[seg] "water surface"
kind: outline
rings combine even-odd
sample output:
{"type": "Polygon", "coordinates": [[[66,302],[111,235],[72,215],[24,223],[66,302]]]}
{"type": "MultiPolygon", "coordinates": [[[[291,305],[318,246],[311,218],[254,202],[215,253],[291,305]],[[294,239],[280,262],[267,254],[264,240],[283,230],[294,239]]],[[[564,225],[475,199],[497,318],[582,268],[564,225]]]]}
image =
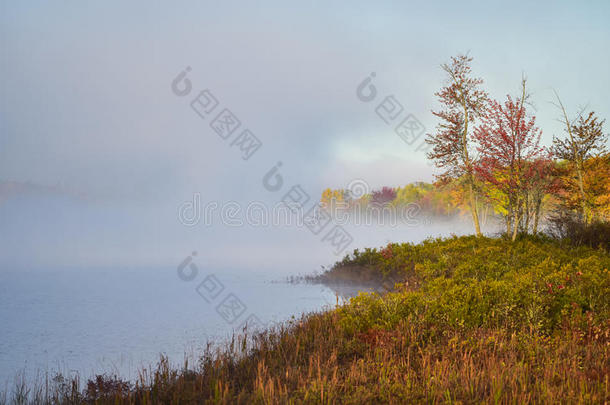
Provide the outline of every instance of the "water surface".
{"type": "Polygon", "coordinates": [[[79,269],[2,271],[0,275],[0,381],[12,380],[18,370],[25,370],[30,377],[38,371],[56,371],[88,377],[96,373],[116,373],[127,378],[133,378],[139,367],[156,363],[160,353],[167,355],[172,362],[180,364],[186,355],[192,357],[201,352],[208,340],[221,341],[238,329],[249,316],[266,324],[284,321],[295,315],[335,305],[335,293],[329,288],[320,285],[279,283],[276,276],[233,270],[211,271],[202,269],[193,281],[184,281],[177,276],[176,268],[124,268],[119,269],[79,269]],[[199,284],[211,273],[224,288],[216,297],[208,302],[196,291],[199,284]],[[242,305],[234,312],[241,315],[234,320],[229,311],[230,324],[217,310],[218,305],[231,294],[242,305]]]}

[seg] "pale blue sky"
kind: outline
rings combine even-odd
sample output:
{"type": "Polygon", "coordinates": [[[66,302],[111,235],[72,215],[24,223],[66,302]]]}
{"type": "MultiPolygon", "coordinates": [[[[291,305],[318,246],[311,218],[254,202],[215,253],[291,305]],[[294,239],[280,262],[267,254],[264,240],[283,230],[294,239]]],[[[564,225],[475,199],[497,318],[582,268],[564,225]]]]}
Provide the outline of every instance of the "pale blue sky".
{"type": "Polygon", "coordinates": [[[186,2],[171,5],[165,2],[1,2],[0,9],[0,178],[49,184],[61,183],[96,195],[156,198],[204,189],[221,196],[247,199],[258,195],[260,176],[279,159],[283,161],[286,174],[317,192],[323,186],[341,187],[354,178],[364,178],[374,186],[403,184],[417,179],[430,180],[432,172],[422,153],[403,143],[374,113],[374,107],[355,99],[355,86],[372,71],[377,72],[376,85],[382,95],[392,94],[431,131],[436,123],[430,111],[436,106],[433,94],[444,80],[438,65],[460,51],[473,55],[475,72],[486,80],[486,87],[495,98],[517,92],[522,71],[527,75],[545,142],[561,129],[554,120],[559,113],[550,103],[555,88],[571,111],[587,103],[604,117],[609,117],[610,2],[579,2],[186,2]],[[245,164],[191,112],[187,102],[172,95],[168,84],[187,65],[191,66],[194,88],[209,88],[265,142],[260,154],[245,164]]]}

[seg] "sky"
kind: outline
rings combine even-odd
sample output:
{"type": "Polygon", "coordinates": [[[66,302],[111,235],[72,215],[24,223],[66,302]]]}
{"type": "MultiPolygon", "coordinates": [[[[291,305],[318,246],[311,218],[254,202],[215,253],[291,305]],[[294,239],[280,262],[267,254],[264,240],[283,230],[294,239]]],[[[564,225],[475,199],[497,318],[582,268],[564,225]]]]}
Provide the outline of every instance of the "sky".
{"type": "MultiPolygon", "coordinates": [[[[279,161],[286,184],[299,184],[316,199],[324,187],[343,188],[357,178],[373,188],[433,180],[434,170],[416,144],[408,145],[374,111],[385,96],[394,96],[404,107],[403,115],[411,114],[431,133],[437,123],[431,111],[438,107],[434,94],[446,80],[439,65],[460,52],[473,56],[473,71],[485,80],[485,87],[495,99],[518,93],[522,75],[527,76],[538,125],[542,128],[545,145],[562,132],[557,108],[551,104],[556,89],[571,114],[586,104],[604,118],[610,116],[609,79],[610,5],[607,1],[419,2],[312,1],[308,2],[139,2],[12,2],[1,0],[0,9],[0,181],[31,182],[46,186],[58,185],[85,194],[95,203],[130,208],[144,216],[141,222],[175,223],[175,208],[199,191],[207,201],[277,201],[261,184],[263,176],[279,161]],[[239,150],[218,136],[209,126],[212,117],[200,118],[188,105],[198,92],[208,88],[264,145],[248,160],[241,159],[239,150]],[[377,99],[365,103],[356,96],[357,86],[374,71],[377,99]],[[188,66],[193,92],[184,98],[173,93],[171,83],[188,66]]],[[[22,243],[32,238],[24,231],[22,243]]]]}

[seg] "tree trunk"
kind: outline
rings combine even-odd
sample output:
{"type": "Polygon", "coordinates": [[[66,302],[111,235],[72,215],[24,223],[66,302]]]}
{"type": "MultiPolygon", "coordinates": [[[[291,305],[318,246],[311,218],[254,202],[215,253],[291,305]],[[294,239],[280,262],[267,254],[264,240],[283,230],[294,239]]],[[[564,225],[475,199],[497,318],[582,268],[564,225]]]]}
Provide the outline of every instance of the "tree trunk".
{"type": "Polygon", "coordinates": [[[581,205],[583,221],[586,226],[587,223],[587,207],[585,194],[584,190],[583,171],[581,167],[580,162],[578,162],[577,165],[577,170],[579,190],[581,195],[581,205]]]}
{"type": "Polygon", "coordinates": [[[541,201],[539,198],[536,202],[534,214],[533,234],[535,235],[537,234],[539,218],[540,211],[541,201]]]}
{"type": "Polygon", "coordinates": [[[474,192],[474,179],[473,166],[469,156],[467,143],[469,119],[468,108],[464,99],[462,101],[462,106],[464,110],[464,128],[461,141],[463,161],[468,171],[469,189],[471,210],[476,236],[480,238],[481,233],[474,192]]]}
{"type": "Polygon", "coordinates": [[[516,239],[518,232],[520,220],[522,215],[519,212],[519,210],[516,210],[514,216],[513,232],[512,237],[512,239],[513,243],[516,239]]]}
{"type": "Polygon", "coordinates": [[[506,235],[508,237],[506,238],[511,237],[512,233],[514,217],[515,217],[514,205],[514,201],[509,197],[508,205],[507,210],[506,217],[507,227],[507,231],[506,235]]]}
{"type": "Polygon", "coordinates": [[[472,178],[469,186],[470,202],[473,221],[475,228],[476,236],[478,237],[482,236],[481,235],[479,220],[477,210],[476,203],[472,181],[472,178]]]}
{"type": "Polygon", "coordinates": [[[529,233],[530,213],[529,195],[526,192],[525,199],[525,203],[524,210],[525,218],[524,229],[525,233],[529,233]]]}

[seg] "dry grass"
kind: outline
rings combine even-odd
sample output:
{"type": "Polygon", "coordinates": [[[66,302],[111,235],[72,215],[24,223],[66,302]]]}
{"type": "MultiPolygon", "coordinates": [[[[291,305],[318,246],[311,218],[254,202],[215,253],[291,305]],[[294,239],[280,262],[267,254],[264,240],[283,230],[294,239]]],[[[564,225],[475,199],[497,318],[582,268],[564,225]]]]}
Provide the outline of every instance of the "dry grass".
{"type": "MultiPolygon", "coordinates": [[[[431,338],[429,333],[419,325],[403,322],[392,330],[371,330],[351,336],[343,332],[336,312],[309,315],[290,327],[254,336],[252,348],[247,349],[243,338],[236,339],[229,347],[207,352],[194,370],[173,370],[163,358],[155,370],[142,370],[138,384],[132,385],[100,376],[79,393],[78,381],[69,381],[51,394],[35,388],[29,393],[34,403],[97,404],[286,403],[481,403],[607,403],[610,399],[610,337],[607,332],[594,336],[565,324],[553,337],[526,330],[509,332],[505,329],[453,331],[445,331],[431,338]]],[[[23,404],[27,388],[23,384],[16,395],[6,401],[23,404]]]]}

